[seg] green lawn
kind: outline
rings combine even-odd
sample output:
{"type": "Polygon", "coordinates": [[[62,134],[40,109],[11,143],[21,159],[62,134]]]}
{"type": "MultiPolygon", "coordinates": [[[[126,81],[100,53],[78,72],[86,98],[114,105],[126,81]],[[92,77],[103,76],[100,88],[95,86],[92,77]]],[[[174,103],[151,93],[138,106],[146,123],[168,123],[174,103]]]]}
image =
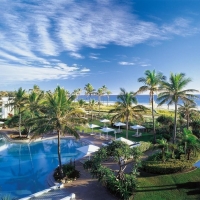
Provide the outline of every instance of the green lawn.
{"type": "Polygon", "coordinates": [[[198,169],[188,173],[169,175],[152,176],[146,177],[138,177],[139,185],[137,189],[136,193],[134,196],[134,200],[183,200],[196,199],[200,199],[200,169],[198,169]]]}
{"type": "MultiPolygon", "coordinates": [[[[142,131],[142,136],[138,137],[133,137],[132,134],[133,136],[136,132],[136,130],[128,130],[128,139],[134,141],[143,141],[148,142],[146,141],[151,141],[153,140],[153,136],[152,133],[147,133],[142,131]]],[[[103,127],[103,123],[102,123],[98,120],[94,120],[90,123],[93,124],[95,124],[100,126],[99,128],[94,128],[93,131],[94,132],[98,133],[102,131],[99,130],[101,126],[102,127],[103,127]]],[[[90,133],[92,132],[92,129],[91,129],[86,126],[84,127],[76,127],[82,132],[84,129],[84,132],[89,134],[90,133]]],[[[122,133],[117,133],[116,136],[117,138],[122,137],[126,138],[126,131],[125,129],[121,127],[122,133]]],[[[111,132],[107,134],[111,136],[115,137],[114,136],[116,135],[112,132],[111,132]]],[[[108,127],[112,128],[114,127],[110,127],[109,123],[108,125],[107,123],[108,127]]],[[[116,130],[119,128],[115,128],[116,130]]]]}

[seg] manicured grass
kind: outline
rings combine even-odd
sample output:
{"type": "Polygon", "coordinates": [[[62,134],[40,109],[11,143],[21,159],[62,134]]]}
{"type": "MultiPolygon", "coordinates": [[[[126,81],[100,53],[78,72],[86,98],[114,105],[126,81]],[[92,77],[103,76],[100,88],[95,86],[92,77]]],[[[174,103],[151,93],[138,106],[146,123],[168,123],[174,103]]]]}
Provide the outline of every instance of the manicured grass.
{"type": "Polygon", "coordinates": [[[136,192],[134,196],[134,200],[181,200],[196,199],[200,199],[200,169],[197,169],[193,171],[188,173],[176,174],[166,175],[143,177],[138,177],[139,185],[136,192]]]}
{"type": "MultiPolygon", "coordinates": [[[[153,134],[151,133],[147,133],[142,131],[142,136],[138,137],[133,137],[132,134],[133,136],[136,132],[136,130],[128,130],[128,139],[134,141],[146,141],[144,142],[152,141],[153,139],[153,134]]],[[[95,128],[94,127],[93,132],[98,133],[102,132],[98,129],[103,128],[103,125],[105,125],[98,120],[93,120],[93,121],[89,123],[91,124],[95,124],[100,126],[99,128],[95,128]]],[[[85,127],[81,126],[82,127],[77,127],[81,132],[84,131],[84,133],[88,133],[88,134],[92,132],[92,129],[91,129],[86,126],[85,127]]],[[[126,129],[125,129],[121,127],[122,133],[117,133],[116,136],[117,138],[122,137],[126,138],[126,129]]],[[[115,137],[114,136],[116,135],[112,132],[111,132],[107,134],[111,136],[115,137]]],[[[115,128],[111,127],[109,123],[107,123],[108,127],[112,128],[117,130],[118,128],[117,127],[115,128]]],[[[141,132],[140,130],[139,132],[141,132]]]]}

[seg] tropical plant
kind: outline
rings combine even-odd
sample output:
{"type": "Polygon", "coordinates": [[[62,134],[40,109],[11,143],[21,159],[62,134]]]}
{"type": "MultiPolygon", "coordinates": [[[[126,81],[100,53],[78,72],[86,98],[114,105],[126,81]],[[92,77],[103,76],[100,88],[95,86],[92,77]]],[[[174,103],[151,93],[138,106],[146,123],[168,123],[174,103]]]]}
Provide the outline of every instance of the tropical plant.
{"type": "Polygon", "coordinates": [[[106,91],[107,99],[107,107],[108,105],[110,94],[112,94],[112,92],[108,90],[106,91]]]}
{"type": "Polygon", "coordinates": [[[155,125],[154,108],[154,96],[159,90],[159,88],[160,82],[166,80],[166,78],[162,73],[158,72],[157,74],[155,70],[151,71],[150,70],[146,70],[145,73],[145,77],[142,77],[138,79],[138,82],[142,82],[144,85],[145,86],[141,86],[137,92],[137,94],[143,93],[144,92],[149,91],[151,107],[152,114],[153,130],[154,138],[154,142],[156,142],[156,134],[155,125]]]}
{"type": "Polygon", "coordinates": [[[147,110],[148,110],[147,108],[141,105],[132,106],[134,105],[132,104],[137,104],[137,100],[133,92],[126,92],[126,90],[122,88],[120,88],[121,92],[120,93],[117,97],[117,101],[118,100],[115,105],[115,108],[110,110],[109,113],[114,113],[114,116],[113,116],[111,121],[119,121],[117,120],[125,121],[126,123],[126,138],[128,138],[128,129],[129,121],[134,118],[142,120],[143,118],[142,113],[143,113],[147,110]]]}
{"type": "Polygon", "coordinates": [[[93,120],[93,111],[97,103],[96,101],[92,99],[92,100],[89,101],[88,107],[90,111],[91,115],[91,119],[93,120]]]}
{"type": "Polygon", "coordinates": [[[30,110],[32,117],[32,118],[37,115],[39,114],[39,109],[40,111],[42,104],[43,99],[44,101],[44,92],[42,91],[38,91],[32,90],[30,94],[29,94],[27,98],[27,102],[26,107],[30,110]]]}
{"type": "Polygon", "coordinates": [[[7,106],[11,106],[13,109],[17,110],[17,114],[19,115],[19,135],[21,138],[21,117],[22,111],[25,106],[27,102],[27,100],[26,91],[24,90],[21,87],[18,89],[19,90],[15,92],[15,96],[14,97],[7,106]]]}
{"type": "Polygon", "coordinates": [[[95,93],[95,89],[93,87],[89,82],[88,84],[86,84],[84,88],[85,92],[85,94],[89,96],[89,102],[91,99],[91,95],[95,93]]]}
{"type": "Polygon", "coordinates": [[[181,100],[184,102],[189,102],[193,103],[193,99],[195,98],[199,98],[195,95],[194,95],[190,93],[197,92],[198,92],[198,90],[192,89],[184,89],[188,84],[191,80],[190,78],[186,78],[184,73],[175,74],[171,73],[169,80],[169,82],[165,81],[162,81],[161,88],[163,91],[160,93],[159,94],[157,99],[159,102],[158,106],[163,105],[161,104],[167,103],[168,106],[173,104],[175,105],[174,114],[174,122],[173,139],[173,143],[177,142],[176,141],[177,123],[177,107],[180,100],[181,100]]]}
{"type": "Polygon", "coordinates": [[[43,116],[36,118],[36,122],[38,122],[38,125],[36,129],[35,128],[35,133],[43,134],[44,132],[51,131],[55,131],[57,132],[58,140],[58,150],[59,170],[59,174],[62,179],[63,176],[62,164],[61,160],[60,141],[60,137],[62,133],[67,133],[79,138],[79,135],[77,131],[74,127],[74,123],[78,120],[80,121],[74,109],[71,104],[75,98],[76,97],[72,95],[71,97],[67,98],[66,95],[66,91],[58,85],[57,87],[53,93],[49,92],[47,92],[46,101],[44,102],[43,115],[43,116]]]}
{"type": "Polygon", "coordinates": [[[82,89],[80,88],[76,89],[71,93],[76,96],[76,97],[78,101],[78,98],[81,93],[82,89]]]}
{"type": "Polygon", "coordinates": [[[178,112],[184,116],[185,118],[186,116],[187,124],[187,129],[189,129],[190,115],[196,111],[197,113],[197,106],[195,102],[183,102],[183,104],[179,104],[178,112]]]}
{"type": "Polygon", "coordinates": [[[104,94],[104,92],[103,88],[99,88],[96,93],[96,94],[98,97],[98,104],[99,110],[98,108],[99,112],[99,116],[100,114],[100,110],[101,100],[101,96],[105,95],[104,94]]]}
{"type": "Polygon", "coordinates": [[[200,151],[200,143],[198,139],[195,135],[192,134],[192,131],[185,128],[183,130],[182,139],[181,143],[185,145],[184,146],[185,154],[187,154],[187,159],[190,160],[190,157],[192,151],[195,155],[195,153],[200,151]]]}
{"type": "Polygon", "coordinates": [[[168,143],[166,139],[157,139],[157,143],[155,144],[154,145],[154,149],[160,149],[162,153],[162,161],[165,162],[165,152],[168,151],[168,143]]]}

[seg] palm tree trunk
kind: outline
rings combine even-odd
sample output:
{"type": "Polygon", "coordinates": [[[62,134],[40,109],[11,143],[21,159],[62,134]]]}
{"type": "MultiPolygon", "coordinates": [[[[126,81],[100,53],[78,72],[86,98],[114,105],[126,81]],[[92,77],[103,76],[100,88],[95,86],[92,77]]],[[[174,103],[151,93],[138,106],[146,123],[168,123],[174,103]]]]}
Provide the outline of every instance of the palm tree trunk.
{"type": "Polygon", "coordinates": [[[177,124],[177,100],[175,103],[175,110],[174,123],[174,127],[173,140],[173,144],[177,143],[176,142],[176,138],[177,124]]]}
{"type": "Polygon", "coordinates": [[[61,157],[60,144],[60,130],[57,130],[58,136],[58,155],[59,167],[58,165],[59,169],[60,178],[63,178],[64,177],[62,167],[61,157]]]}
{"type": "Polygon", "coordinates": [[[189,129],[189,112],[187,115],[187,129],[189,129]]]}
{"type": "Polygon", "coordinates": [[[151,99],[152,103],[151,101],[152,107],[152,114],[153,128],[154,142],[155,144],[156,142],[156,136],[155,125],[154,112],[154,93],[152,93],[151,96],[152,96],[151,99]]]}
{"type": "Polygon", "coordinates": [[[19,135],[21,138],[21,111],[19,107],[19,135]]]}
{"type": "Polygon", "coordinates": [[[128,139],[128,122],[129,120],[127,115],[126,120],[126,139],[128,139]]]}

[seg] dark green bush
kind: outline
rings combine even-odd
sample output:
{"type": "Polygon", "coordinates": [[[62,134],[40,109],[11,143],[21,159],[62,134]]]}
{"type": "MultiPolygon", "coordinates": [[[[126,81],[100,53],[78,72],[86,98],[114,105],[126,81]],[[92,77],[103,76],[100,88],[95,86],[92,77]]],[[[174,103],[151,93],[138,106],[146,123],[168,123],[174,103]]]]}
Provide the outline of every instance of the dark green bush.
{"type": "Polygon", "coordinates": [[[142,170],[143,170],[149,173],[160,174],[169,174],[186,171],[187,170],[192,169],[193,165],[196,161],[196,159],[186,160],[182,158],[183,159],[167,159],[169,160],[163,163],[162,161],[144,161],[142,164],[142,170]]]}

